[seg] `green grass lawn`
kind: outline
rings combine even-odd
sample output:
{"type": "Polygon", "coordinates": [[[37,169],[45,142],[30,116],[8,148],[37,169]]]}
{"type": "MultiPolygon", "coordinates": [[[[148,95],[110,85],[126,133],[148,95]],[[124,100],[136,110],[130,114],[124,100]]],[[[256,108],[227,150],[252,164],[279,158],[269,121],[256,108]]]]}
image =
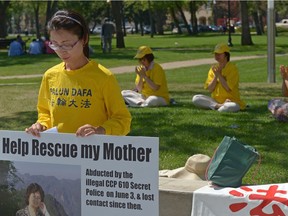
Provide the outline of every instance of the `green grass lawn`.
{"type": "MultiPolygon", "coordinates": [[[[154,36],[153,38],[147,35],[143,36],[135,35],[128,35],[125,39],[126,49],[120,49],[116,48],[116,40],[114,37],[112,45],[114,47],[111,54],[102,54],[100,46],[100,37],[96,35],[92,35],[90,39],[90,44],[94,51],[94,53],[90,57],[109,68],[126,65],[133,65],[138,62],[133,58],[136,53],[138,47],[142,45],[147,45],[152,47],[157,61],[160,63],[175,61],[208,58],[213,58],[212,52],[216,44],[220,42],[227,42],[228,36],[219,34],[204,34],[196,37],[175,35],[154,36]]],[[[7,51],[0,50],[0,76],[4,76],[22,74],[42,74],[50,67],[60,62],[59,58],[55,55],[25,55],[18,57],[11,58],[7,57],[7,51]],[[23,68],[19,67],[20,64],[23,68]]],[[[235,33],[232,37],[234,47],[231,48],[232,56],[267,55],[267,36],[253,36],[254,46],[241,46],[241,36],[235,33]]],[[[286,41],[286,35],[282,35],[277,37],[275,42],[276,46],[275,50],[277,54],[288,53],[288,45],[286,41]]]]}
{"type": "MultiPolygon", "coordinates": [[[[267,83],[267,57],[250,60],[243,60],[235,62],[239,69],[241,82],[240,87],[242,99],[251,107],[245,111],[237,113],[220,113],[213,111],[200,110],[194,107],[191,102],[192,96],[199,93],[208,93],[202,88],[210,65],[204,65],[170,70],[166,71],[170,94],[178,104],[166,107],[141,109],[129,108],[133,117],[130,136],[151,136],[160,138],[160,148],[159,169],[171,169],[183,166],[190,155],[200,153],[212,156],[216,148],[224,136],[234,136],[243,142],[253,146],[261,153],[261,164],[258,168],[255,164],[244,178],[244,183],[262,184],[287,182],[288,174],[286,170],[288,146],[286,141],[288,128],[288,124],[280,123],[273,119],[267,109],[268,99],[281,96],[281,82],[278,70],[279,65],[287,63],[287,56],[276,56],[276,83],[267,83]]],[[[213,58],[211,52],[218,41],[227,41],[227,36],[217,35],[211,35],[200,37],[177,36],[173,35],[155,37],[130,35],[125,38],[126,49],[114,49],[111,55],[101,53],[97,36],[92,37],[91,45],[96,50],[92,57],[107,67],[111,67],[135,64],[134,56],[138,46],[145,44],[151,46],[155,51],[156,61],[160,63],[174,61],[203,58],[213,58]]],[[[0,80],[0,112],[1,130],[22,130],[33,123],[37,117],[36,107],[38,90],[41,78],[0,80]],[[14,86],[10,83],[22,83],[14,86]]],[[[40,74],[59,61],[58,57],[45,55],[37,56],[24,56],[9,59],[4,52],[0,52],[0,76],[28,74],[40,74]]],[[[240,46],[240,35],[232,35],[233,39],[232,56],[265,55],[267,51],[266,36],[253,36],[254,46],[240,46]]],[[[122,89],[133,88],[134,74],[128,73],[116,75],[122,89]]],[[[288,46],[286,36],[279,36],[276,40],[276,50],[278,54],[288,54],[288,46]]]]}

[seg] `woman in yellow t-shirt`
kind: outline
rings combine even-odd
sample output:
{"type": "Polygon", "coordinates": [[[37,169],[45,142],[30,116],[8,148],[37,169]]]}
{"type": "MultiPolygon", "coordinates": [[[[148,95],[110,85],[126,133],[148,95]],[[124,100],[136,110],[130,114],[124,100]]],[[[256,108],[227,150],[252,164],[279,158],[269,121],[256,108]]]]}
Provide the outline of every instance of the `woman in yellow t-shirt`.
{"type": "Polygon", "coordinates": [[[220,112],[236,112],[240,110],[244,110],[246,108],[246,104],[240,99],[239,86],[239,73],[237,68],[235,64],[230,61],[230,49],[227,44],[221,44],[216,45],[214,51],[215,59],[218,63],[212,66],[208,72],[208,76],[204,85],[204,88],[211,92],[211,97],[204,95],[200,94],[193,96],[192,102],[195,106],[206,109],[210,109],[217,110],[220,112]]]}
{"type": "Polygon", "coordinates": [[[124,90],[121,92],[123,97],[125,101],[129,106],[136,107],[141,107],[164,106],[169,105],[170,100],[169,95],[165,73],[163,69],[159,64],[154,61],[154,56],[150,47],[146,46],[140,46],[138,51],[134,58],[138,59],[140,64],[135,68],[136,75],[135,84],[135,90],[124,90]]]}
{"type": "Polygon", "coordinates": [[[38,121],[24,131],[35,136],[40,136],[40,132],[52,128],[59,132],[66,133],[74,133],[78,136],[88,136],[94,134],[117,135],[126,135],[130,132],[131,116],[122,97],[120,88],[114,75],[105,67],[93,60],[89,60],[89,50],[88,46],[89,38],[89,29],[84,19],[80,14],[70,11],[63,10],[55,13],[49,22],[47,28],[50,35],[50,48],[53,49],[62,61],[61,63],[47,70],[43,77],[39,92],[37,108],[38,110],[38,121]]]}

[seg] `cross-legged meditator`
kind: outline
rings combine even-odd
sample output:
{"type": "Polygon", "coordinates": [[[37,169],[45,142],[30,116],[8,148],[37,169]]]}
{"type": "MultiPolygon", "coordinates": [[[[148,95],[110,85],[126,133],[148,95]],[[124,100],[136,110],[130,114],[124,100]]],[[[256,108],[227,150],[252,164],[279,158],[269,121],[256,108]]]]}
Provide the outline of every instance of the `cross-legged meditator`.
{"type": "Polygon", "coordinates": [[[125,101],[129,106],[136,107],[147,107],[164,106],[169,105],[170,102],[169,95],[165,73],[163,69],[159,64],[154,61],[154,56],[150,47],[146,46],[140,46],[137,53],[134,58],[139,60],[139,65],[135,69],[136,76],[135,85],[135,90],[123,90],[122,95],[125,101]]]}
{"type": "Polygon", "coordinates": [[[238,69],[234,63],[230,62],[230,48],[225,44],[217,44],[214,50],[215,61],[219,62],[211,67],[208,73],[208,76],[204,85],[204,88],[208,90],[211,94],[211,98],[210,96],[200,94],[193,96],[192,101],[194,105],[201,108],[206,109],[218,110],[220,112],[236,112],[240,110],[244,110],[246,108],[246,104],[240,99],[239,86],[239,74],[238,69]]]}

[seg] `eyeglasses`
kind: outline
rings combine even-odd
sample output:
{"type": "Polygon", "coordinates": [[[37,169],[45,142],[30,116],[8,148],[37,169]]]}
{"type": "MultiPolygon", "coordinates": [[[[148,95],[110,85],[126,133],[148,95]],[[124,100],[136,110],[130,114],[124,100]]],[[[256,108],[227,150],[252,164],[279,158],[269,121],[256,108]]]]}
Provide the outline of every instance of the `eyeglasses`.
{"type": "Polygon", "coordinates": [[[51,42],[49,42],[49,46],[52,50],[56,51],[61,49],[61,50],[65,51],[69,51],[72,50],[79,41],[81,39],[77,40],[74,44],[70,45],[56,45],[51,42]]]}

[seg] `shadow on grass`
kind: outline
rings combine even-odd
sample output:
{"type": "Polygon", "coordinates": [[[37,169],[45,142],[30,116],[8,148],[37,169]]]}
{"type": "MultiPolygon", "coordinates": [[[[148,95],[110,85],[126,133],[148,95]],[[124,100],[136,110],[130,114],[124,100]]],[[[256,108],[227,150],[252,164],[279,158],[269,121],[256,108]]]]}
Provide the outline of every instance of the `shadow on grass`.
{"type": "Polygon", "coordinates": [[[15,113],[12,115],[8,117],[0,117],[1,126],[0,127],[1,130],[9,130],[24,131],[25,128],[22,127],[28,127],[34,123],[37,119],[37,112],[35,111],[30,111],[28,112],[21,112],[15,113]]]}
{"type": "MultiPolygon", "coordinates": [[[[167,107],[155,108],[129,108],[133,118],[129,136],[136,136],[159,137],[160,143],[160,151],[166,155],[177,155],[181,158],[187,158],[192,155],[200,153],[212,156],[215,150],[225,135],[226,136],[235,137],[241,141],[255,147],[260,153],[262,160],[258,175],[266,175],[267,170],[272,168],[278,170],[272,173],[262,182],[261,177],[258,183],[286,182],[288,178],[288,174],[280,171],[286,169],[288,161],[287,154],[288,150],[287,139],[288,124],[277,122],[268,111],[266,102],[260,100],[255,102],[249,109],[236,113],[221,113],[210,110],[202,110],[194,107],[190,101],[178,101],[176,105],[171,105],[167,107]]],[[[16,130],[23,131],[25,126],[29,126],[36,121],[37,115],[35,110],[30,112],[19,112],[7,117],[0,117],[1,124],[0,129],[5,130],[16,130]]],[[[253,173],[247,175],[249,181],[253,178],[253,173]]]]}
{"type": "MultiPolygon", "coordinates": [[[[226,136],[235,137],[244,143],[254,146],[261,154],[263,164],[271,163],[271,159],[275,161],[275,166],[279,169],[286,169],[286,165],[288,161],[286,154],[288,150],[287,137],[288,124],[282,123],[275,120],[271,115],[267,109],[266,103],[262,103],[251,106],[249,109],[236,113],[221,113],[210,110],[202,110],[198,109],[189,103],[179,103],[173,106],[158,108],[130,108],[133,117],[132,124],[132,130],[129,136],[151,136],[160,138],[160,151],[172,154],[187,155],[187,156],[199,153],[203,153],[212,156],[215,150],[225,135],[226,136]],[[280,156],[275,158],[275,154],[280,156]]],[[[288,175],[283,175],[280,180],[283,181],[288,175]]]]}
{"type": "Polygon", "coordinates": [[[264,100],[268,103],[267,99],[268,100],[272,99],[274,97],[281,97],[281,87],[277,86],[274,85],[274,86],[267,84],[266,86],[261,83],[257,84],[262,86],[251,86],[244,84],[242,86],[241,92],[244,99],[244,97],[255,98],[253,99],[257,98],[257,100],[264,100]]]}
{"type": "Polygon", "coordinates": [[[29,65],[32,63],[30,62],[40,63],[38,64],[45,62],[49,62],[52,60],[58,59],[58,57],[56,54],[50,55],[45,54],[37,55],[33,55],[25,54],[20,56],[10,57],[7,56],[7,52],[0,52],[0,63],[1,67],[5,66],[8,67],[14,65],[23,65],[21,66],[29,65]]]}

